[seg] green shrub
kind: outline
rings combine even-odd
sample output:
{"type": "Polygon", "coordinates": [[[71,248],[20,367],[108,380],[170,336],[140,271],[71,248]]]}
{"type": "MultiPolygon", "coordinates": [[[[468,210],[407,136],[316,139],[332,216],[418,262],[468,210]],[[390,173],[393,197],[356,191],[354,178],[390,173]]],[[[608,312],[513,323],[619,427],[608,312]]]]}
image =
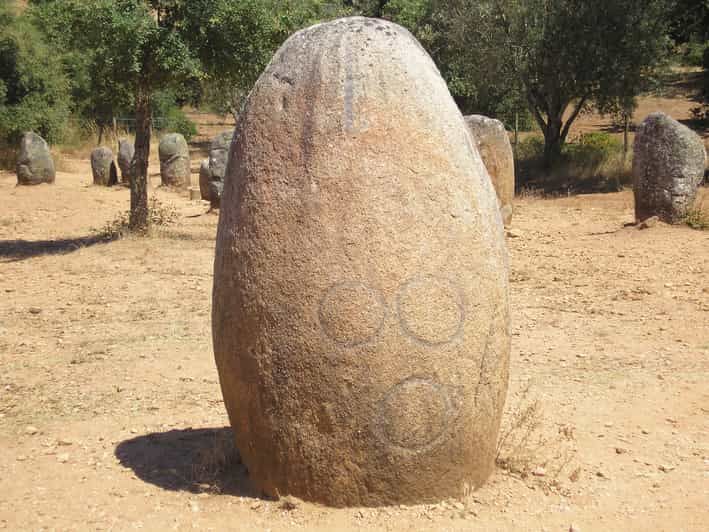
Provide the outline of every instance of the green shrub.
{"type": "Polygon", "coordinates": [[[188,141],[197,134],[197,129],[196,124],[189,119],[177,103],[177,98],[174,92],[170,90],[157,92],[153,97],[153,114],[156,118],[154,125],[155,129],[162,131],[173,132],[182,134],[185,138],[188,141]]]}
{"type": "Polygon", "coordinates": [[[623,145],[620,140],[607,133],[601,132],[593,132],[584,134],[563,146],[561,156],[549,167],[544,166],[544,140],[539,136],[528,137],[520,142],[516,148],[516,163],[517,183],[518,189],[539,189],[548,193],[562,193],[617,191],[631,180],[629,160],[623,157],[623,145]]]}
{"type": "Polygon", "coordinates": [[[690,41],[686,46],[682,58],[682,63],[689,66],[703,66],[706,68],[704,61],[709,51],[709,41],[702,42],[690,41]]]}
{"type": "Polygon", "coordinates": [[[43,136],[50,143],[60,140],[68,119],[70,110],[69,82],[64,74],[61,61],[44,41],[39,31],[26,18],[16,17],[0,28],[0,139],[12,144],[16,142],[24,131],[32,130],[43,136]]]}

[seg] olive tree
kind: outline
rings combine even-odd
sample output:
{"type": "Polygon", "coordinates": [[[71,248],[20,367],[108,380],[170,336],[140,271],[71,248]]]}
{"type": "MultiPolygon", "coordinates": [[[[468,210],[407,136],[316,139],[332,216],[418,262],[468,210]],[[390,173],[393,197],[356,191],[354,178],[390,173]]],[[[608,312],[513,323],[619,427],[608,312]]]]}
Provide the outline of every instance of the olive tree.
{"type": "Polygon", "coordinates": [[[531,113],[544,134],[545,146],[545,160],[548,164],[559,154],[573,123],[583,110],[594,105],[602,110],[627,105],[643,88],[667,50],[668,6],[664,0],[480,0],[435,0],[435,11],[444,21],[450,51],[484,82],[487,77],[509,79],[520,86],[531,113]]]}

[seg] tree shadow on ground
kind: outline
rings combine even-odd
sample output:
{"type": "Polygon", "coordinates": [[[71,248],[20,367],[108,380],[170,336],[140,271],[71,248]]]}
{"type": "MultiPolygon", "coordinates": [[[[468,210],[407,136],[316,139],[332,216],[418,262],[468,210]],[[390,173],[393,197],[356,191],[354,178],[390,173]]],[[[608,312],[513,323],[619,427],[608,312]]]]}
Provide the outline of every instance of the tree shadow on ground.
{"type": "Polygon", "coordinates": [[[93,235],[74,238],[51,240],[40,240],[36,241],[22,240],[0,240],[0,262],[14,262],[45,255],[66,254],[76,251],[80,249],[93,246],[99,244],[107,244],[117,239],[117,236],[102,234],[93,235]]]}
{"type": "Polygon", "coordinates": [[[141,480],[167,490],[196,493],[213,491],[247,497],[266,498],[250,484],[247,468],[242,464],[234,443],[233,432],[229,427],[224,428],[172,430],[167,432],[150,434],[123,441],[116,446],[115,455],[123,466],[132,469],[141,480]]]}

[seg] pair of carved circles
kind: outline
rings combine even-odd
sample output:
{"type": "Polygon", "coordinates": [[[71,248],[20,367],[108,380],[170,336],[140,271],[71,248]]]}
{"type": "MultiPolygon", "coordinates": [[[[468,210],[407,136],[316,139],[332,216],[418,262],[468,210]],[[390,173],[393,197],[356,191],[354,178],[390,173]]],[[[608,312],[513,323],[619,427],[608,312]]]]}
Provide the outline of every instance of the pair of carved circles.
{"type": "MultiPolygon", "coordinates": [[[[450,280],[431,276],[414,278],[400,287],[396,298],[395,309],[401,329],[406,336],[421,344],[432,347],[449,343],[461,335],[465,318],[463,299],[461,289],[450,280]]],[[[333,285],[321,300],[318,314],[321,327],[326,336],[343,347],[355,347],[369,343],[376,339],[383,329],[389,310],[382,294],[378,291],[361,282],[344,282],[333,285]]]]}
{"type": "MultiPolygon", "coordinates": [[[[456,407],[446,387],[430,376],[418,375],[403,380],[391,387],[379,402],[379,418],[375,423],[379,437],[391,447],[400,451],[416,454],[435,448],[444,441],[448,427],[455,418],[456,407]]],[[[394,308],[402,333],[417,343],[431,348],[450,343],[461,335],[465,319],[464,302],[460,288],[450,280],[431,276],[423,276],[412,279],[401,286],[396,297],[394,308]]],[[[327,291],[320,304],[319,313],[320,324],[325,335],[341,346],[351,348],[373,342],[381,333],[390,310],[380,292],[360,282],[345,282],[334,285],[327,291]]]]}

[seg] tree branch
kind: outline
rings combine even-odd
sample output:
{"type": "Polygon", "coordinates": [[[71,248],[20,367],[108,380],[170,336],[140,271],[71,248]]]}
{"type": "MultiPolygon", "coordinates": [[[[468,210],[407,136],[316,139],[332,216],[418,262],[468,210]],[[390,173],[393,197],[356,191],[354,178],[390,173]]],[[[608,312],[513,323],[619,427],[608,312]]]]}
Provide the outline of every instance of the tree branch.
{"type": "Polygon", "coordinates": [[[588,100],[588,96],[583,96],[579,101],[574,109],[574,110],[564,126],[561,135],[561,139],[562,143],[565,142],[572,124],[578,116],[588,100]]]}

